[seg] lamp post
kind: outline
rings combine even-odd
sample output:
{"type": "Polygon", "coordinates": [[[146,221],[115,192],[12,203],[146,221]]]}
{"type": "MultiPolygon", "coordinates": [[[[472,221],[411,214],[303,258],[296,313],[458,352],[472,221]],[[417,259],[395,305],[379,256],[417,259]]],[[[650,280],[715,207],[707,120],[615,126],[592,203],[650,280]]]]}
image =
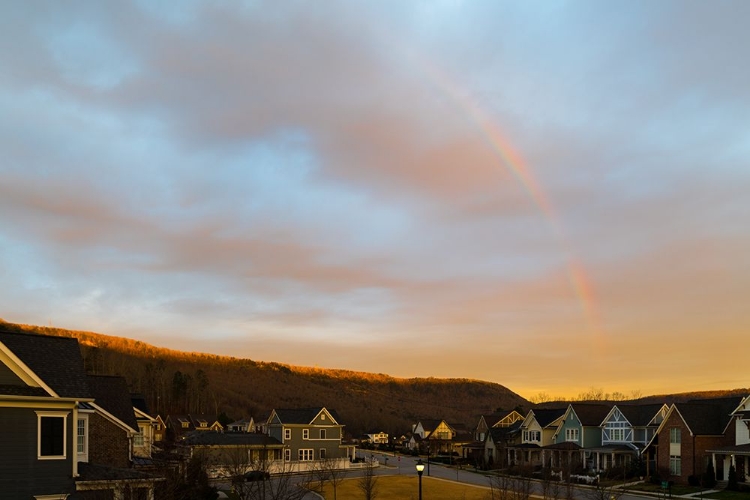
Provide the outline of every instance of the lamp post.
{"type": "Polygon", "coordinates": [[[422,500],[422,477],[425,466],[421,459],[419,459],[416,464],[415,466],[419,477],[419,500],[422,500]]]}

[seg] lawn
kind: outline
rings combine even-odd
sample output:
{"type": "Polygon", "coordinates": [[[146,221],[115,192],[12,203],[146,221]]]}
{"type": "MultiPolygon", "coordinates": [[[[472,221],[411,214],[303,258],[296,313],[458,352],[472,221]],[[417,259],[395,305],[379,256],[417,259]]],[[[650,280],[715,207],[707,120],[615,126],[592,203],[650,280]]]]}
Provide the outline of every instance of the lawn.
{"type": "MultiPolygon", "coordinates": [[[[423,497],[432,500],[488,500],[490,493],[489,488],[481,487],[446,481],[430,477],[422,476],[423,497]]],[[[385,500],[418,500],[418,477],[414,475],[405,476],[377,476],[377,498],[385,500]]],[[[337,500],[347,500],[363,498],[363,494],[357,486],[358,479],[347,479],[340,484],[337,489],[337,500]]],[[[326,500],[333,500],[333,489],[329,483],[323,490],[323,495],[326,500]]]]}

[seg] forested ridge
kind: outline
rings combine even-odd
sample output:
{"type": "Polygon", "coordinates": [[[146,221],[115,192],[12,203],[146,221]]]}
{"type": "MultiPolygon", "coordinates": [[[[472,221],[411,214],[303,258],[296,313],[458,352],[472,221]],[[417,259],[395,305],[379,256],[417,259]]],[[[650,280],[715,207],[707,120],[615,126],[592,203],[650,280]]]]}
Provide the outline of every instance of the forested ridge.
{"type": "Polygon", "coordinates": [[[256,419],[267,417],[271,409],[322,406],[335,409],[352,436],[377,429],[394,434],[403,434],[417,419],[436,418],[463,425],[470,429],[476,424],[480,415],[531,406],[525,399],[499,384],[467,379],[412,378],[406,379],[377,374],[344,370],[313,368],[199,353],[189,353],[156,347],[140,341],[90,332],[2,322],[0,330],[78,338],[87,371],[92,374],[120,375],[126,378],[132,392],[143,393],[153,414],[224,414],[233,419],[252,417],[256,419]]]}

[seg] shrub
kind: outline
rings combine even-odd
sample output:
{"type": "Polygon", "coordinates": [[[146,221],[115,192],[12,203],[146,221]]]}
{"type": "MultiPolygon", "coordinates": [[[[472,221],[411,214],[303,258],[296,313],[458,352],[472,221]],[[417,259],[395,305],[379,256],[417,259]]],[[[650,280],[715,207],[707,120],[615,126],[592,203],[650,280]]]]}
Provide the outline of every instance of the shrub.
{"type": "Polygon", "coordinates": [[[727,490],[738,491],[739,489],[737,474],[734,465],[730,465],[728,476],[728,483],[726,488],[727,490]]]}
{"type": "Polygon", "coordinates": [[[702,486],[708,488],[713,488],[716,484],[716,477],[712,461],[709,461],[707,465],[706,470],[703,475],[702,480],[702,486]]]}

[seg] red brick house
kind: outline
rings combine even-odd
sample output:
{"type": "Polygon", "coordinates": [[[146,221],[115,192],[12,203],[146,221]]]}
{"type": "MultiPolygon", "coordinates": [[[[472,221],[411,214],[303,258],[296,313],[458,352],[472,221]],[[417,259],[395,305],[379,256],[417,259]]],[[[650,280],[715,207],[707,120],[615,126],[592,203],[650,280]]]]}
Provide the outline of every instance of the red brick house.
{"type": "MultiPolygon", "coordinates": [[[[676,403],[671,406],[650,444],[656,451],[656,472],[662,480],[668,480],[687,485],[690,476],[700,476],[705,470],[712,455],[708,450],[720,448],[735,443],[735,428],[731,425],[732,419],[731,413],[737,408],[742,399],[741,397],[699,400],[692,400],[686,403],[676,403]]],[[[723,471],[716,470],[717,477],[722,477],[723,471]]]]}
{"type": "Polygon", "coordinates": [[[132,468],[133,450],[133,440],[139,433],[131,397],[125,378],[114,376],[87,375],[87,381],[90,392],[95,401],[80,410],[81,421],[79,425],[79,431],[85,438],[79,441],[79,451],[85,448],[85,454],[79,454],[79,469],[80,475],[76,482],[76,488],[82,498],[98,498],[97,493],[103,490],[112,491],[116,499],[128,492],[134,495],[140,494],[144,498],[153,499],[155,484],[159,479],[132,468]]]}

